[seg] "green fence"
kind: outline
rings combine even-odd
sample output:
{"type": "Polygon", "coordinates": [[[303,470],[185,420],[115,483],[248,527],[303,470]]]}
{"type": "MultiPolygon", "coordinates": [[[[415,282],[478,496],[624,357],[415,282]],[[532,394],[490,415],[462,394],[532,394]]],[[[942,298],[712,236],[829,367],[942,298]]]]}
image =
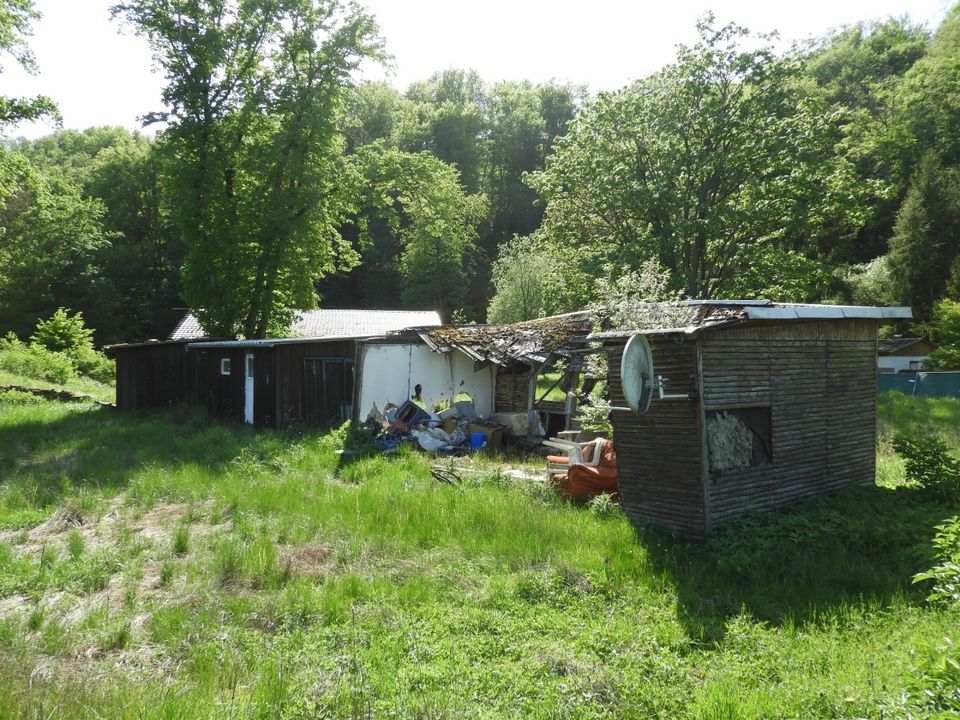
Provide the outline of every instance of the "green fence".
{"type": "Polygon", "coordinates": [[[960,398],[960,372],[918,372],[914,373],[878,373],[877,380],[878,392],[895,391],[910,395],[930,397],[951,397],[960,398]]]}

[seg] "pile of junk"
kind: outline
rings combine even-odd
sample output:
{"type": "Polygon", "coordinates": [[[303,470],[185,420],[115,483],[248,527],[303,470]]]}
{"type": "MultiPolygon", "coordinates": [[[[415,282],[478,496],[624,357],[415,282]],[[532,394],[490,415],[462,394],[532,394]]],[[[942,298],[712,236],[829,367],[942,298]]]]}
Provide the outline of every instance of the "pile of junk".
{"type": "Polygon", "coordinates": [[[618,491],[616,454],[613,441],[602,437],[594,437],[587,439],[584,433],[578,433],[576,440],[556,437],[543,441],[544,445],[563,454],[552,454],[547,456],[547,469],[554,487],[562,494],[579,501],[586,501],[603,494],[611,495],[616,500],[618,491]]]}
{"type": "MultiPolygon", "coordinates": [[[[510,436],[515,428],[478,416],[471,400],[459,401],[435,413],[429,412],[410,399],[398,406],[388,402],[382,410],[374,403],[363,425],[373,438],[372,443],[389,453],[405,443],[432,454],[462,455],[486,448],[502,447],[505,434],[510,436]]],[[[546,457],[549,479],[558,492],[578,501],[586,501],[603,494],[617,496],[617,462],[613,441],[584,431],[563,431],[560,436],[542,442],[550,454],[546,457]]]]}
{"type": "Polygon", "coordinates": [[[505,426],[480,418],[476,412],[472,400],[459,401],[436,413],[429,412],[410,400],[398,406],[388,402],[382,412],[375,403],[368,414],[364,425],[373,436],[373,442],[386,450],[392,450],[405,442],[431,453],[461,454],[489,447],[498,447],[502,445],[505,426]]]}

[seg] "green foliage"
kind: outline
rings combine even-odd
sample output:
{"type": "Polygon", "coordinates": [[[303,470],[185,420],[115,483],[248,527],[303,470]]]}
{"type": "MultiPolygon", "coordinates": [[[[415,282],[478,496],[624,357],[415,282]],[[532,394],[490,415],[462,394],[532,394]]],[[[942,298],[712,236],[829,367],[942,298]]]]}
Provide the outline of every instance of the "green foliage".
{"type": "Polygon", "coordinates": [[[898,708],[907,718],[923,718],[946,719],[960,714],[960,650],[949,638],[945,638],[944,643],[923,656],[908,677],[907,685],[902,707],[898,708]]]}
{"type": "Polygon", "coordinates": [[[3,241],[0,245],[0,327],[11,329],[22,337],[29,334],[37,318],[53,313],[63,298],[70,298],[83,308],[97,308],[111,296],[109,281],[101,277],[98,254],[109,246],[110,239],[102,224],[104,210],[101,202],[83,196],[82,188],[62,177],[45,177],[21,154],[0,147],[0,227],[4,228],[3,241]]]}
{"type": "Polygon", "coordinates": [[[517,237],[501,245],[498,256],[492,267],[492,280],[494,287],[494,294],[487,309],[487,321],[491,323],[513,323],[532,319],[546,315],[549,302],[545,290],[547,279],[552,269],[549,258],[541,252],[531,238],[517,237]]]}
{"type": "MultiPolygon", "coordinates": [[[[25,40],[31,33],[30,24],[41,16],[34,8],[32,0],[0,0],[0,55],[10,55],[23,69],[32,74],[37,72],[36,61],[25,40]]],[[[49,117],[59,122],[60,116],[56,107],[50,99],[42,95],[32,99],[0,97],[0,128],[22,121],[29,121],[49,117]]]]}
{"type": "Polygon", "coordinates": [[[804,74],[820,88],[828,102],[845,110],[842,126],[842,138],[835,149],[854,165],[863,187],[869,196],[864,221],[851,241],[821,246],[821,252],[835,263],[863,264],[885,253],[898,208],[902,202],[914,160],[911,156],[916,140],[905,128],[899,113],[902,106],[900,94],[905,75],[924,56],[930,41],[928,30],[914,24],[904,17],[854,24],[814,42],[804,53],[804,74]]]}
{"type": "Polygon", "coordinates": [[[912,181],[904,203],[898,215],[894,235],[890,242],[889,266],[895,290],[900,300],[912,305],[915,319],[927,319],[934,303],[946,290],[952,264],[960,255],[960,174],[956,169],[944,167],[934,152],[928,152],[922,159],[912,181]]]}
{"type": "Polygon", "coordinates": [[[852,302],[859,305],[886,306],[896,305],[899,301],[891,276],[889,256],[884,255],[865,263],[838,268],[836,275],[845,288],[847,294],[852,302]]]}
{"type": "Polygon", "coordinates": [[[62,384],[67,382],[76,376],[76,369],[70,358],[63,354],[49,351],[41,346],[34,345],[28,346],[17,339],[15,335],[11,333],[0,339],[0,369],[12,374],[62,384]]]}
{"type": "Polygon", "coordinates": [[[800,65],[790,58],[777,58],[769,47],[745,48],[746,30],[732,25],[716,29],[710,17],[699,25],[700,38],[696,46],[679,48],[676,62],[616,93],[601,94],[581,115],[542,172],[532,174],[531,181],[548,205],[541,235],[563,258],[568,274],[551,291],[593,299],[593,288],[576,276],[599,277],[605,265],[619,273],[653,257],[671,271],[673,287],[693,298],[769,293],[776,300],[801,300],[816,296],[825,278],[814,249],[820,238],[834,238],[859,225],[863,204],[852,166],[834,152],[841,114],[799,83],[800,65]]]}
{"type": "Polygon", "coordinates": [[[928,571],[917,574],[914,578],[914,582],[932,582],[931,593],[927,598],[933,603],[952,605],[960,604],[960,516],[954,516],[938,527],[933,543],[939,563],[928,571]]]}
{"type": "Polygon", "coordinates": [[[949,447],[941,438],[934,435],[898,433],[893,439],[893,449],[906,460],[906,476],[908,480],[927,490],[933,491],[947,498],[952,498],[960,494],[960,464],[950,453],[949,447]]]}
{"type": "Polygon", "coordinates": [[[50,318],[38,321],[34,332],[30,339],[32,344],[41,346],[52,352],[60,352],[75,360],[93,348],[92,338],[93,332],[84,325],[82,313],[78,312],[71,316],[66,309],[60,306],[50,318]]]}
{"type": "Polygon", "coordinates": [[[927,361],[932,369],[945,370],[960,370],[960,302],[945,297],[934,305],[932,317],[927,327],[929,331],[931,339],[939,345],[927,361]]]}
{"type": "Polygon", "coordinates": [[[78,374],[91,378],[102,383],[110,383],[114,380],[115,368],[114,362],[95,350],[92,341],[93,331],[85,327],[82,315],[79,311],[71,316],[62,306],[47,320],[39,320],[31,340],[31,346],[43,348],[49,352],[63,355],[69,359],[78,374]]]}
{"type": "MultiPolygon", "coordinates": [[[[403,277],[402,299],[408,306],[436,308],[448,317],[453,310],[462,308],[466,299],[469,260],[475,248],[477,226],[486,212],[486,201],[482,195],[464,195],[456,169],[425,152],[411,154],[388,148],[379,141],[360,148],[345,160],[357,200],[359,239],[360,248],[375,246],[376,240],[371,233],[371,225],[385,224],[397,241],[398,254],[389,260],[403,277]]],[[[385,267],[381,270],[388,274],[391,268],[385,267]]]]}
{"type": "Polygon", "coordinates": [[[335,160],[341,149],[335,115],[353,73],[363,59],[380,55],[375,23],[359,7],[334,0],[298,0],[283,3],[261,0],[236,5],[225,0],[184,6],[171,0],[117,4],[112,10],[147,38],[168,81],[162,96],[168,111],[151,115],[150,119],[168,123],[163,135],[171,208],[187,248],[183,273],[184,296],[210,334],[228,336],[264,337],[287,326],[295,310],[315,306],[314,280],[332,271],[356,264],[356,254],[337,232],[345,207],[338,189],[335,160]]]}

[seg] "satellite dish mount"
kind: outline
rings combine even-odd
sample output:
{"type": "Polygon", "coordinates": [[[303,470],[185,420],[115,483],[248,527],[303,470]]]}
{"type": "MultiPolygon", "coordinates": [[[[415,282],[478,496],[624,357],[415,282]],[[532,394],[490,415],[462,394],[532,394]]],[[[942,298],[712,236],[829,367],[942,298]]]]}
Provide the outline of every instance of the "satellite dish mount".
{"type": "Polygon", "coordinates": [[[627,342],[621,360],[620,374],[623,393],[629,408],[611,408],[611,410],[625,411],[629,410],[639,414],[647,413],[655,391],[659,400],[690,399],[695,395],[688,393],[666,393],[664,387],[668,379],[654,374],[654,368],[651,348],[645,336],[641,334],[634,334],[627,342]]]}

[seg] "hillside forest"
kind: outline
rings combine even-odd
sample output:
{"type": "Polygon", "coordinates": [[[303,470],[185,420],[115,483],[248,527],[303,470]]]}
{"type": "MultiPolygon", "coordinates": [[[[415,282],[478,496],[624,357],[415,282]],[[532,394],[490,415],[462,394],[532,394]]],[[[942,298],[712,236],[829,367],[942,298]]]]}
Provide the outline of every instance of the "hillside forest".
{"type": "MultiPolygon", "coordinates": [[[[447,321],[508,322],[584,308],[652,266],[663,275],[668,296],[911,305],[920,330],[948,342],[960,337],[960,4],[934,29],[899,18],[868,20],[778,51],[773,38],[703,16],[693,45],[678,46],[672,63],[612,93],[563,83],[498,82],[469,70],[445,69],[400,91],[385,83],[358,81],[361,64],[389,62],[375,17],[341,0],[175,2],[171,0],[128,0],[111,8],[117,26],[146,37],[165,82],[162,107],[143,108],[144,133],[113,127],[58,129],[34,141],[14,137],[17,122],[44,117],[58,128],[56,98],[0,98],[0,330],[28,338],[39,320],[62,308],[81,313],[98,344],[164,337],[187,307],[197,311],[208,330],[220,336],[264,337],[281,333],[299,307],[436,308],[447,321]]],[[[29,48],[30,25],[38,18],[30,0],[0,0],[0,45],[5,61],[41,73],[29,48]]]]}

